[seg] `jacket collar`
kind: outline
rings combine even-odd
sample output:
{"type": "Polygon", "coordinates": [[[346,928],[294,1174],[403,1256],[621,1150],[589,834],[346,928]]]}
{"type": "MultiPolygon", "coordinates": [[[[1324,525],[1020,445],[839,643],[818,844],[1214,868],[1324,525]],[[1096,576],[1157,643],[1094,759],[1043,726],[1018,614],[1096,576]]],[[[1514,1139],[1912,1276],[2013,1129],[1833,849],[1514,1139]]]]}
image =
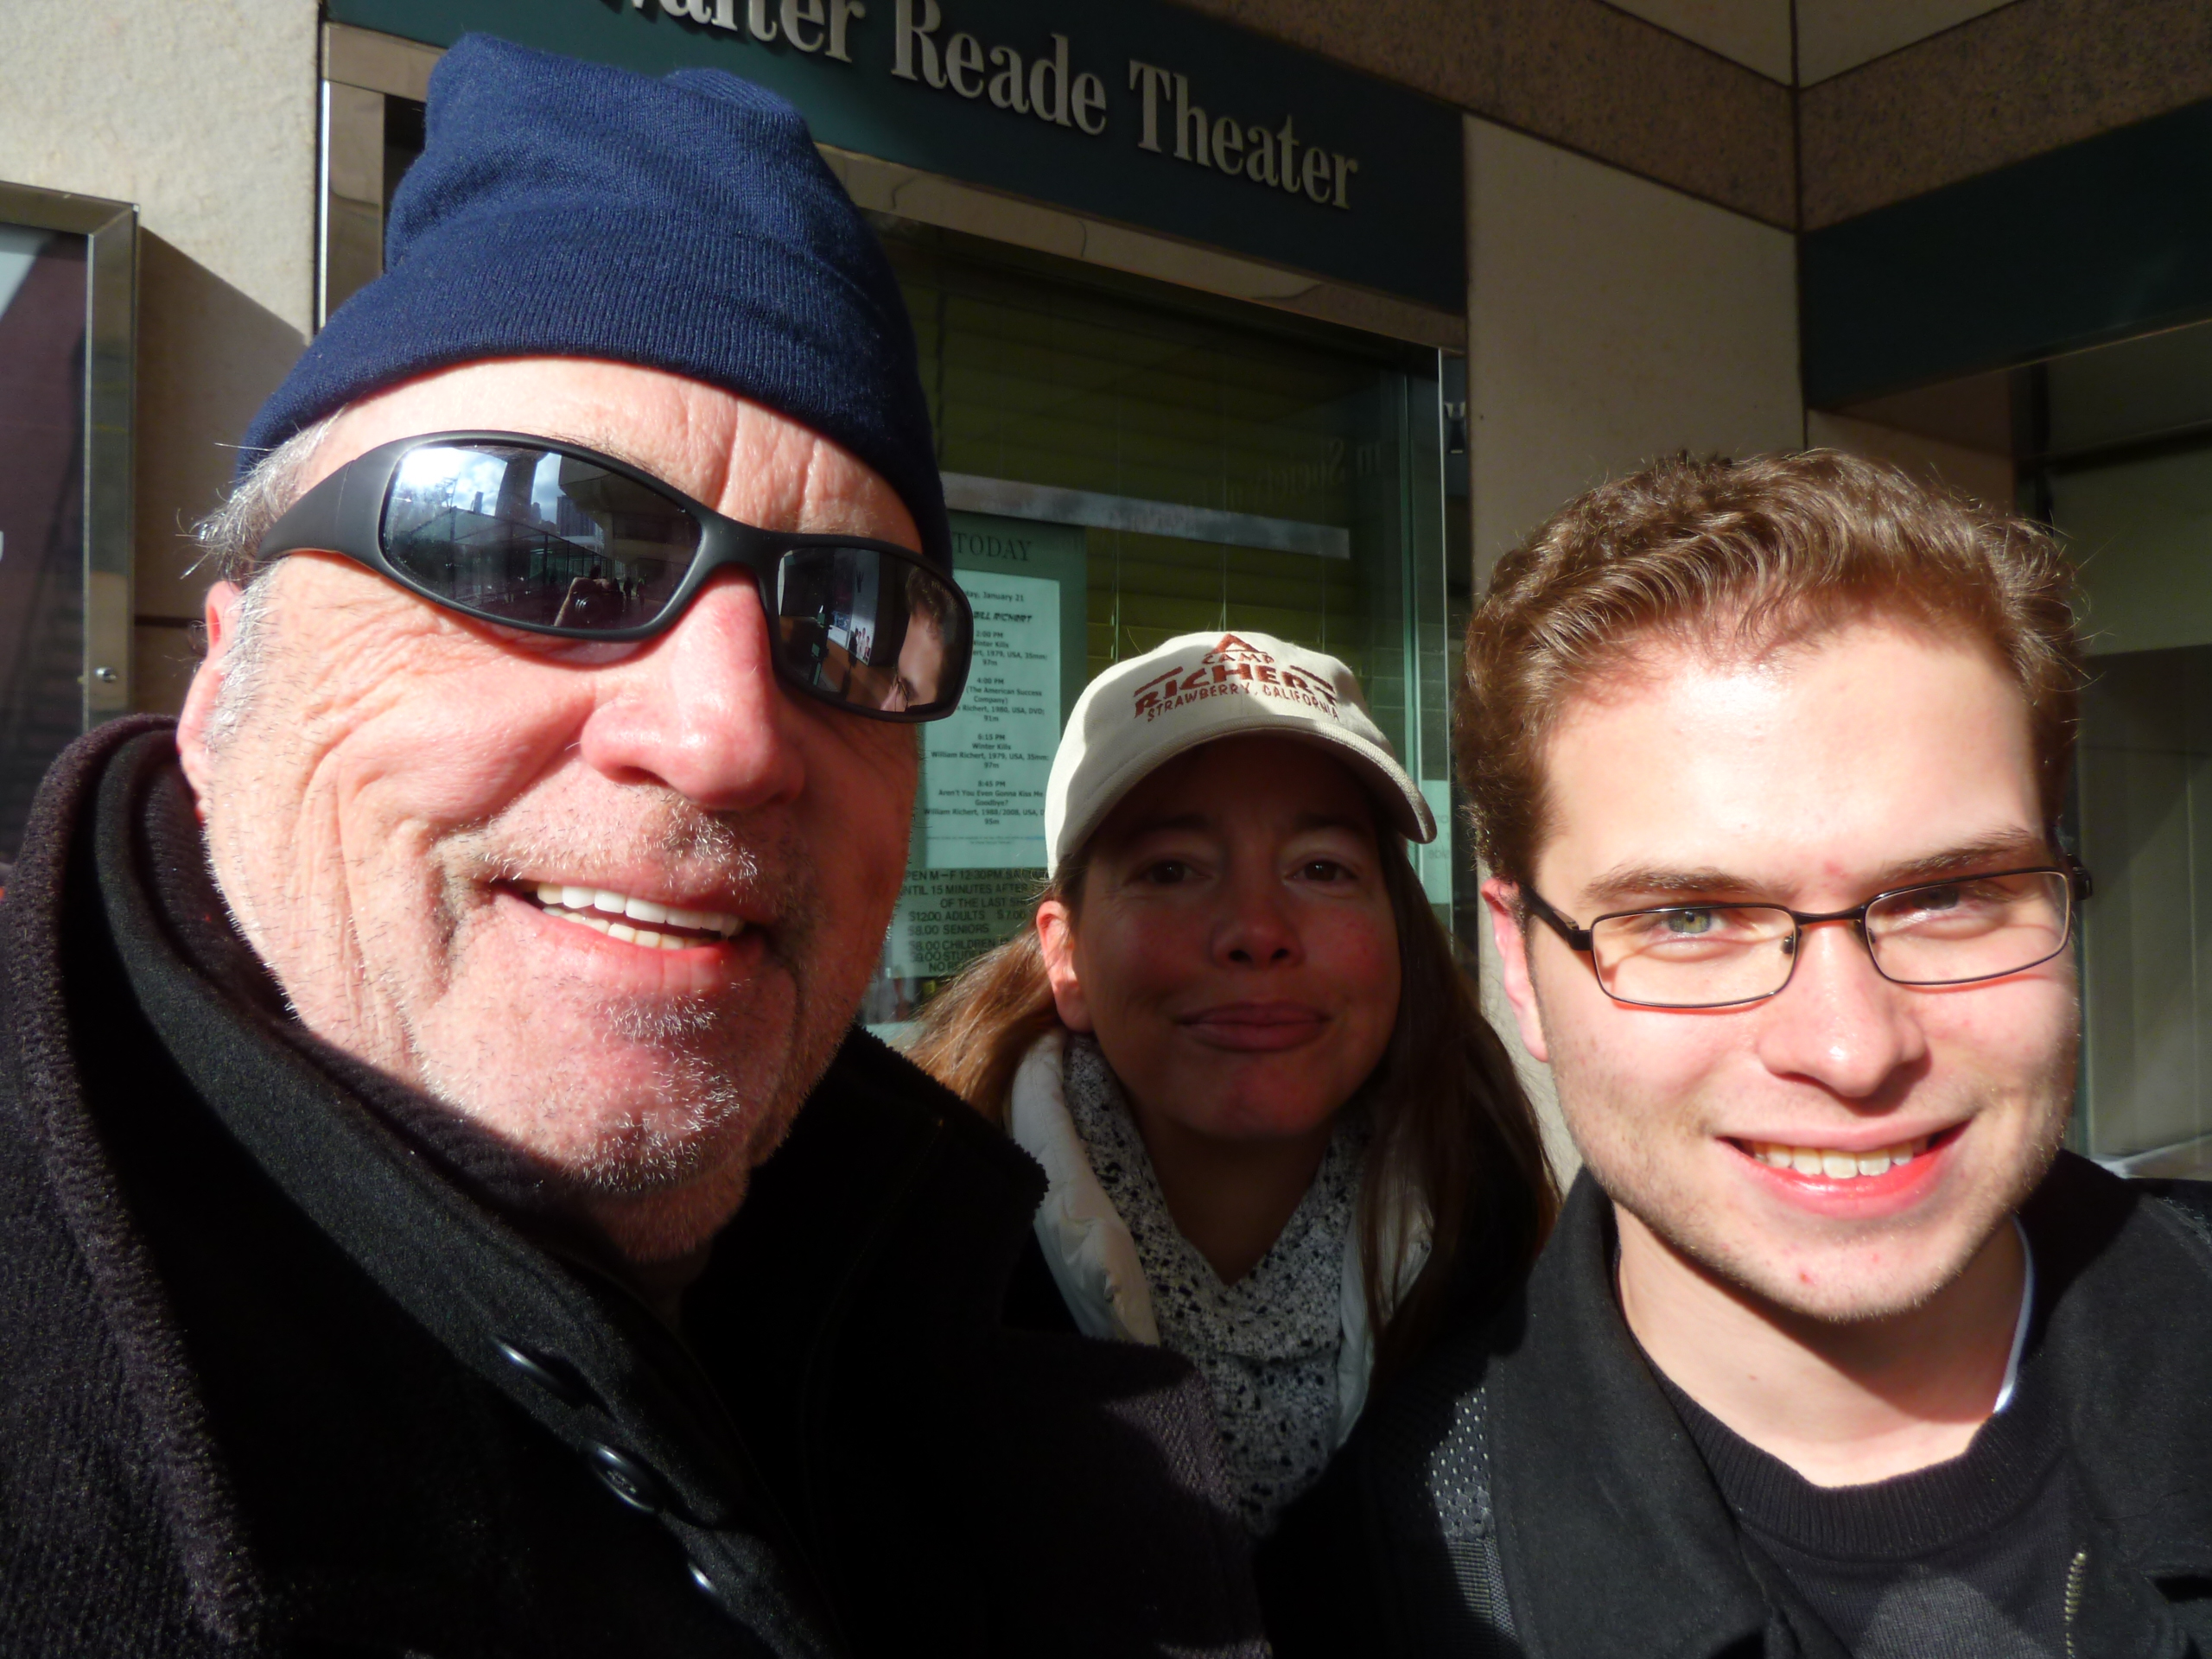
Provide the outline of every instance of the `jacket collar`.
{"type": "MultiPolygon", "coordinates": [[[[23,1025],[16,1044],[56,1189],[90,1255],[118,1260],[107,1296],[114,1318],[159,1324],[158,1306],[104,1168],[95,1110],[70,1055],[92,1035],[67,994],[69,961],[89,949],[101,951],[201,1103],[300,1210],[465,1368],[512,1401],[631,1500],[657,1514],[728,1610],[787,1659],[832,1651],[820,1590],[793,1567],[802,1549],[697,1354],[646,1308],[592,1240],[563,1224],[543,1172],[478,1141],[433,1103],[315,1039],[288,1016],[264,972],[230,928],[210,883],[167,722],[140,720],[96,732],[63,757],[42,796],[4,917],[11,997],[23,1025]]],[[[135,1388],[148,1398],[172,1483],[211,1494],[181,1518],[187,1556],[210,1563],[194,1588],[210,1625],[242,1632],[258,1617],[251,1553],[228,1515],[219,1469],[199,1470],[205,1439],[174,1334],[150,1329],[135,1388]]],[[[802,1115],[814,1135],[869,1148],[873,1196],[911,1199],[914,1167],[937,1141],[935,1086],[862,1033],[855,1033],[802,1115]],[[888,1106],[902,1083],[921,1099],[888,1106]],[[887,1113],[899,1119],[898,1133],[876,1136],[887,1113]]],[[[780,1294],[836,1309],[831,1289],[862,1279],[868,1254],[896,1248],[897,1203],[871,1222],[799,1255],[771,1252],[780,1294]]],[[[995,1252],[1018,1249],[1036,1175],[1025,1159],[978,1124],[977,1134],[1012,1170],[992,1167],[1001,1201],[968,1212],[980,1229],[999,1221],[995,1252]]],[[[774,1159],[755,1176],[754,1195],[776,1188],[774,1159]]]]}
{"type": "Polygon", "coordinates": [[[1531,1659],[1659,1659],[1717,1653],[1766,1629],[1773,1617],[1767,1596],[1745,1561],[1734,1524],[1695,1449],[1624,1325],[1612,1292],[1613,1229],[1610,1203],[1586,1172],[1576,1179],[1554,1234],[1522,1297],[1500,1318],[1488,1382],[1493,1499],[1510,1604],[1531,1659]]]}
{"type": "Polygon", "coordinates": [[[84,842],[100,776],[118,748],[150,733],[167,733],[174,722],[141,715],[105,723],[67,748],[48,770],[35,798],[0,917],[0,973],[6,976],[0,1011],[0,1065],[8,1067],[21,1130],[37,1149],[48,1189],[112,1330],[119,1389],[145,1427],[146,1461],[164,1498],[171,1536],[182,1561],[194,1619],[222,1640],[243,1646],[253,1643],[268,1594],[197,1392],[178,1382],[184,1364],[182,1336],[168,1317],[162,1286],[116,1189],[83,1084],[86,1033],[72,997],[91,976],[107,991],[106,1018],[128,1018],[111,1005],[118,995],[111,958],[102,960],[100,915],[84,842]]]}
{"type": "Polygon", "coordinates": [[[2203,1407],[2212,1397],[2212,1249],[2143,1183],[2123,1180],[2081,1158],[2064,1154],[2020,1213],[2049,1288],[2039,1346],[2064,1416],[2075,1471],[2099,1518],[2135,1572],[2151,1578],[2212,1578],[2212,1416],[2203,1407]]]}
{"type": "Polygon", "coordinates": [[[1065,1099],[1065,1069],[1067,1033],[1057,1027],[1038,1038],[1015,1071],[1007,1106],[1007,1128],[1011,1140],[1043,1167],[1048,1189],[1033,1223],[1045,1260],[1079,1329],[1086,1336],[1156,1344],[1160,1341],[1150,1293],[1130,1230],[1097,1178],[1065,1099]]]}
{"type": "MultiPolygon", "coordinates": [[[[1743,1545],[1732,1515],[1624,1323],[1612,1287],[1615,1236],[1611,1204],[1585,1171],[1524,1294],[1496,1324],[1487,1379],[1494,1501],[1510,1600],[1532,1659],[1715,1655],[1764,1630],[1773,1654],[1827,1648],[1782,1574],[1743,1545]]],[[[2171,1626],[2145,1579],[2212,1576],[2212,1426],[2201,1404],[2212,1397],[2212,1249],[2143,1190],[2064,1154],[2021,1212],[2045,1287],[2037,1343],[2067,1427],[2070,1459],[2094,1510],[2092,1559],[2081,1614],[2088,1628],[2142,1632],[2171,1626]]]]}

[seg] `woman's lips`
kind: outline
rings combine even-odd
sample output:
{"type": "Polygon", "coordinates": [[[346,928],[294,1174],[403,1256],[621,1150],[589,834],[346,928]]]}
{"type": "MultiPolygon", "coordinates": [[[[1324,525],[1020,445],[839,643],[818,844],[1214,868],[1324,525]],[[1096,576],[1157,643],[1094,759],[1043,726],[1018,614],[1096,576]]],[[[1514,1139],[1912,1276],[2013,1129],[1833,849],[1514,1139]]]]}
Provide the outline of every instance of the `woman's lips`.
{"type": "Polygon", "coordinates": [[[1183,1018],[1179,1023],[1203,1042],[1218,1048],[1259,1052],[1275,1051],[1298,1047],[1313,1039],[1327,1025],[1327,1016],[1320,1011],[1299,1004],[1273,1002],[1220,1005],[1183,1018]]]}

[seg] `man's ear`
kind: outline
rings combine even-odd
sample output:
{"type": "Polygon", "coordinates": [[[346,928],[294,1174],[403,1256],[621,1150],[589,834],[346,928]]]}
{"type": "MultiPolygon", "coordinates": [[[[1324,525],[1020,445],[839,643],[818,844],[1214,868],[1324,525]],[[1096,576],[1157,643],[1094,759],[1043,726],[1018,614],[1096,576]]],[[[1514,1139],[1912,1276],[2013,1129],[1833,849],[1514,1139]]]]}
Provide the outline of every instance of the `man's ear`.
{"type": "Polygon", "coordinates": [[[1539,1062],[1550,1062],[1528,960],[1527,935],[1519,912],[1517,885],[1502,877],[1493,876],[1484,881],[1480,892],[1490,913],[1493,938],[1500,957],[1500,982],[1514,1011],[1524,1048],[1539,1062]]]}
{"type": "Polygon", "coordinates": [[[1075,964],[1073,916],[1065,901],[1050,898],[1040,904],[1033,921],[1059,1020],[1070,1030],[1090,1034],[1094,1027],[1075,964]]]}
{"type": "Polygon", "coordinates": [[[206,654],[194,673],[180,717],[177,744],[184,773],[204,820],[212,769],[208,742],[210,727],[238,631],[238,613],[244,590],[228,581],[214,583],[205,598],[204,618],[207,643],[206,654]]]}

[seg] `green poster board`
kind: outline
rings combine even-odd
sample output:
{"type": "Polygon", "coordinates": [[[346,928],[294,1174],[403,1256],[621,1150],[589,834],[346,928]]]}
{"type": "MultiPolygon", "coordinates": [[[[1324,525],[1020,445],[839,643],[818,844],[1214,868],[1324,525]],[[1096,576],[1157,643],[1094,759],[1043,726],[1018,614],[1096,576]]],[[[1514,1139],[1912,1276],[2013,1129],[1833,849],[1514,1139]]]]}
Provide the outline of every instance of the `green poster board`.
{"type": "Polygon", "coordinates": [[[959,714],[923,728],[923,760],[907,880],[887,940],[881,974],[893,982],[942,979],[1021,926],[1044,874],[1043,800],[1053,751],[1085,679],[1086,534],[1081,528],[957,512],[951,515],[956,576],[968,593],[976,620],[975,660],[959,714]]]}

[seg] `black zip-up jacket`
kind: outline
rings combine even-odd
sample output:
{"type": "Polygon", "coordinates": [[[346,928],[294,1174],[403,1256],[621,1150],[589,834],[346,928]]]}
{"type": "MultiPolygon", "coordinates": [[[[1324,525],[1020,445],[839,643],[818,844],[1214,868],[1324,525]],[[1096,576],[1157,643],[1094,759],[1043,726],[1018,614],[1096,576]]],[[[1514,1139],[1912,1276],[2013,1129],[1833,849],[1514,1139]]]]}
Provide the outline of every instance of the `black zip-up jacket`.
{"type": "MultiPolygon", "coordinates": [[[[1525,1292],[1494,1319],[1446,1337],[1388,1395],[1376,1401],[1321,1484],[1294,1509],[1260,1559],[1262,1599],[1281,1659],[1342,1654],[1408,1659],[1846,1659],[1842,1650],[1770,1558],[1746,1540],[1622,1318],[1611,1286],[1615,1234],[1611,1204],[1584,1173],[1525,1292]]],[[[2088,1502],[2087,1548],[2063,1586],[2070,1655],[2176,1659],[2212,1651],[2212,1187],[2123,1180],[2065,1154],[2021,1212],[2034,1253],[2042,1309],[2034,1363],[2057,1400],[2076,1489],[2088,1502]]]]}
{"type": "Polygon", "coordinates": [[[1259,1652],[1244,1550],[1195,1377],[1172,1355],[1013,1326],[1007,1315],[1043,1179],[1031,1161],[916,1070],[861,1033],[849,1039],[685,1296],[680,1332],[655,1318],[601,1247],[565,1221],[543,1173],[301,1028],[220,911],[166,721],[105,728],[66,754],[48,779],[0,914],[0,1652],[13,1659],[286,1655],[681,1656],[1259,1652]]]}

